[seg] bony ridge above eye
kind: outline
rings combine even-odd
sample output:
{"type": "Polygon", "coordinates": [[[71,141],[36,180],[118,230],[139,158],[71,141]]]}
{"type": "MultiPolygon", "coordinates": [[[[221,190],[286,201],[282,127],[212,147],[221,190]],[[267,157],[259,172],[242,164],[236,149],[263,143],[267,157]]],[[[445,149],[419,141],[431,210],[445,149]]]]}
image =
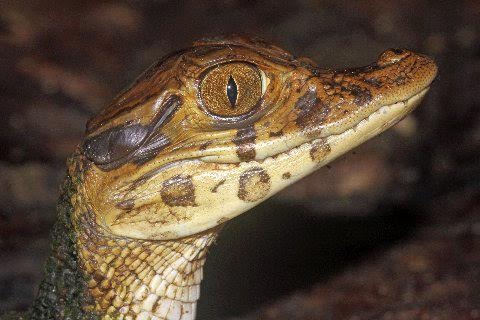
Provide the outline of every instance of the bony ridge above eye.
{"type": "Polygon", "coordinates": [[[203,108],[211,115],[224,118],[229,118],[242,116],[250,113],[256,109],[262,96],[263,90],[262,86],[263,82],[261,72],[252,64],[241,62],[233,62],[219,65],[209,70],[203,77],[200,84],[200,96],[203,108]]]}

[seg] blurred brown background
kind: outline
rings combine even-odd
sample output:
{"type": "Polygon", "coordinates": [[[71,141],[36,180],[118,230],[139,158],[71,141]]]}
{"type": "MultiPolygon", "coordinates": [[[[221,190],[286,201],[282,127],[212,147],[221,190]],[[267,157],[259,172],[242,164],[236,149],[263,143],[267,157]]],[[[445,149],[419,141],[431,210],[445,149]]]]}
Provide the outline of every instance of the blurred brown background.
{"type": "Polygon", "coordinates": [[[394,128],[300,182],[229,224],[209,256],[199,309],[200,319],[480,319],[480,1],[341,1],[337,0],[247,1],[7,1],[0,2],[0,252],[0,312],[25,309],[32,301],[48,251],[48,234],[55,217],[55,204],[67,156],[81,139],[86,121],[144,69],[163,55],[188,45],[195,40],[209,35],[244,33],[262,37],[300,56],[310,57],[324,67],[360,66],[373,62],[379,53],[388,47],[403,47],[434,56],[441,67],[439,76],[421,107],[394,128]]]}

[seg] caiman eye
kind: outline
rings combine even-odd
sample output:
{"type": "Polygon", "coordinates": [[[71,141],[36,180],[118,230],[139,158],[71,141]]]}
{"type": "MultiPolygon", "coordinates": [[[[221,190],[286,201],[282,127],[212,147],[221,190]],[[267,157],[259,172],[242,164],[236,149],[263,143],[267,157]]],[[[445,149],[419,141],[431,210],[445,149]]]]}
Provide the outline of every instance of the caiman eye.
{"type": "Polygon", "coordinates": [[[238,117],[249,113],[257,107],[262,94],[262,76],[259,70],[251,64],[234,62],[220,65],[208,71],[203,77],[200,84],[200,96],[204,107],[210,114],[221,117],[238,117]]]}

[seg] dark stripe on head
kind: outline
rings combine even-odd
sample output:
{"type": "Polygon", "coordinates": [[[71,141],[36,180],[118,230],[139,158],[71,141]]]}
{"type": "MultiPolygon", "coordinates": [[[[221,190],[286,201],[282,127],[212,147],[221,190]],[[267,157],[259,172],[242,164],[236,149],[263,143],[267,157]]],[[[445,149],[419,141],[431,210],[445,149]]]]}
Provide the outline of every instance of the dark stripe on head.
{"type": "Polygon", "coordinates": [[[308,90],[303,96],[299,98],[295,105],[294,109],[297,111],[297,115],[296,124],[301,128],[315,127],[317,125],[321,124],[327,116],[330,111],[330,108],[323,104],[321,100],[317,96],[315,90],[308,90]]]}

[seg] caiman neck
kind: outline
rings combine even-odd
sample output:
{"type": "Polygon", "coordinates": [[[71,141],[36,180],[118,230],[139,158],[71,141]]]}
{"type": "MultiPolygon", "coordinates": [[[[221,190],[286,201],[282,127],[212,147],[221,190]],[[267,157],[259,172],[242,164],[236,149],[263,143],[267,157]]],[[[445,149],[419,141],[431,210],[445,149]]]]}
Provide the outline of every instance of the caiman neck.
{"type": "Polygon", "coordinates": [[[186,320],[195,319],[196,305],[198,299],[207,249],[215,239],[218,232],[214,231],[176,240],[164,241],[149,241],[117,237],[109,234],[96,223],[90,206],[85,200],[82,190],[82,169],[77,162],[70,166],[70,173],[66,179],[58,208],[59,216],[52,237],[52,254],[47,263],[46,278],[42,283],[33,311],[34,319],[155,319],[186,320]]]}

